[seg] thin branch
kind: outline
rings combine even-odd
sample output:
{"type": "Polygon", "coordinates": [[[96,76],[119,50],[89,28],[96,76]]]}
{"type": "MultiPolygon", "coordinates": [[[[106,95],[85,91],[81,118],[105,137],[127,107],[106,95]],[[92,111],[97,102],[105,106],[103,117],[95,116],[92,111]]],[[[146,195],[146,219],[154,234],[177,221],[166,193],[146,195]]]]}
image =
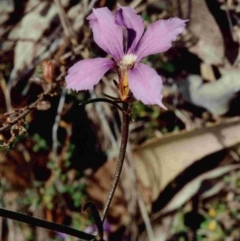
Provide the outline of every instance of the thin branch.
{"type": "Polygon", "coordinates": [[[88,6],[86,13],[88,13],[94,6],[94,4],[98,1],[96,0],[91,0],[91,1],[88,6]]]}
{"type": "Polygon", "coordinates": [[[57,114],[55,118],[55,120],[52,131],[52,140],[53,144],[52,145],[52,150],[53,158],[56,162],[57,160],[57,149],[59,144],[57,136],[58,129],[59,123],[61,119],[61,113],[64,106],[67,90],[64,88],[62,91],[60,98],[59,105],[58,104],[57,114]]]}
{"type": "Polygon", "coordinates": [[[131,8],[135,8],[143,1],[141,0],[134,0],[136,1],[132,1],[129,5],[131,8]]]}
{"type": "Polygon", "coordinates": [[[40,219],[23,214],[15,212],[0,208],[0,216],[21,222],[26,223],[31,225],[40,227],[48,229],[53,231],[67,234],[72,236],[75,237],[86,240],[91,240],[95,238],[94,236],[72,228],[55,223],[50,222],[40,219]]]}
{"type": "Polygon", "coordinates": [[[103,223],[104,222],[107,212],[109,208],[119,180],[122,168],[124,161],[126,150],[128,140],[129,124],[129,115],[124,112],[127,111],[128,107],[128,105],[129,104],[125,103],[123,105],[123,110],[124,110],[122,118],[122,122],[121,139],[121,143],[119,153],[116,170],[114,175],[113,180],[106,203],[104,207],[102,218],[103,223]]]}
{"type": "Polygon", "coordinates": [[[0,85],[2,89],[5,99],[6,106],[7,112],[10,112],[12,110],[12,106],[11,102],[10,93],[9,89],[7,87],[6,82],[4,78],[2,73],[0,73],[0,85]]]}
{"type": "Polygon", "coordinates": [[[77,37],[76,36],[72,28],[72,26],[66,15],[66,14],[62,6],[60,1],[58,0],[54,0],[55,5],[57,6],[58,12],[58,13],[62,27],[64,31],[65,36],[69,38],[73,37],[77,37]]]}
{"type": "Polygon", "coordinates": [[[234,30],[233,29],[233,25],[229,11],[228,7],[226,4],[226,9],[225,10],[228,22],[230,30],[231,30],[232,39],[234,39],[234,33],[233,35],[234,30]]]}
{"type": "Polygon", "coordinates": [[[11,126],[15,124],[22,119],[29,113],[30,113],[31,110],[36,108],[37,104],[42,100],[43,100],[46,95],[50,94],[50,93],[52,90],[52,85],[51,87],[49,86],[47,90],[44,93],[40,94],[39,98],[34,102],[28,106],[27,106],[22,109],[22,113],[18,114],[16,118],[12,120],[2,127],[0,128],[0,132],[8,130],[11,126]]]}

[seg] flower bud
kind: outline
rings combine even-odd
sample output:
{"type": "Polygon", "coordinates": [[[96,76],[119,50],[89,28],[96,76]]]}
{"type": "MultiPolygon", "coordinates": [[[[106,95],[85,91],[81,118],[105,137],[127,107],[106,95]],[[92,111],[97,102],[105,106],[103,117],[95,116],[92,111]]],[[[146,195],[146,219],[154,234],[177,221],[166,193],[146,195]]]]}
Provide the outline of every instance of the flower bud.
{"type": "Polygon", "coordinates": [[[43,60],[42,67],[43,77],[45,81],[49,82],[47,83],[52,83],[53,81],[54,75],[55,65],[53,61],[49,60],[45,60],[44,62],[43,60]]]}
{"type": "Polygon", "coordinates": [[[37,106],[37,110],[39,110],[43,111],[48,110],[51,106],[50,102],[45,100],[41,100],[43,101],[38,102],[37,106]]]}

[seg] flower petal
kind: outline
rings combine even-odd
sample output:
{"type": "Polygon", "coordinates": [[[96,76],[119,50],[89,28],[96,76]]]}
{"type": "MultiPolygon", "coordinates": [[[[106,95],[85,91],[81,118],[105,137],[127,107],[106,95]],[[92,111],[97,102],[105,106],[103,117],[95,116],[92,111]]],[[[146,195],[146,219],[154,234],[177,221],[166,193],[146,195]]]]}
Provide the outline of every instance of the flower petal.
{"type": "Polygon", "coordinates": [[[162,100],[161,90],[162,88],[162,82],[161,78],[157,73],[155,70],[144,64],[140,63],[139,63],[135,69],[129,70],[129,84],[131,91],[132,91],[135,98],[142,101],[145,104],[157,104],[163,108],[166,109],[161,100],[162,100]]]}
{"type": "Polygon", "coordinates": [[[115,18],[116,23],[120,25],[120,26],[124,26],[127,30],[127,47],[128,53],[133,53],[135,49],[135,48],[143,34],[144,30],[144,23],[142,18],[140,17],[142,16],[137,15],[135,10],[129,7],[122,7],[120,6],[116,13],[115,18]]]}
{"type": "Polygon", "coordinates": [[[113,56],[116,61],[119,61],[123,55],[123,35],[121,26],[120,26],[115,23],[115,19],[113,14],[112,13],[108,8],[104,7],[104,8],[93,9],[93,13],[86,18],[90,21],[90,27],[92,28],[94,40],[102,49],[113,56]]]}
{"type": "Polygon", "coordinates": [[[172,43],[181,32],[182,34],[183,28],[184,30],[186,20],[182,20],[178,18],[170,18],[172,19],[164,20],[159,20],[155,22],[150,25],[140,41],[139,46],[138,44],[136,53],[138,56],[138,60],[140,60],[145,57],[152,54],[161,53],[166,51],[171,47],[172,43]]]}
{"type": "Polygon", "coordinates": [[[69,89],[78,90],[76,91],[85,90],[92,90],[94,86],[95,85],[99,82],[103,75],[110,69],[114,67],[114,63],[113,61],[106,58],[97,58],[93,59],[85,59],[80,61],[75,64],[68,70],[68,74],[66,77],[66,88],[69,89]]]}

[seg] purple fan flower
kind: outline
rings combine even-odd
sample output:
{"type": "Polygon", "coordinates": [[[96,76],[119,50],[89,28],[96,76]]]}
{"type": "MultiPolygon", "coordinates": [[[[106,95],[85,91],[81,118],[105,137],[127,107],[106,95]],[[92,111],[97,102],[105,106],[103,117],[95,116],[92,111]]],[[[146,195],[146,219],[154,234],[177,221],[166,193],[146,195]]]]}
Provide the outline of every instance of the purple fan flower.
{"type": "Polygon", "coordinates": [[[157,104],[164,108],[161,92],[162,84],[161,78],[154,69],[142,63],[141,60],[145,57],[149,55],[165,52],[171,47],[172,43],[176,38],[184,29],[186,20],[182,20],[178,18],[173,18],[166,20],[159,20],[151,24],[144,34],[144,23],[142,18],[136,14],[135,10],[129,7],[119,7],[115,15],[107,8],[103,8],[93,9],[93,13],[88,17],[93,33],[94,41],[106,52],[112,56],[114,60],[105,58],[85,59],[78,62],[70,68],[66,77],[67,88],[78,90],[91,90],[100,80],[105,73],[111,69],[116,69],[119,76],[119,92],[121,100],[125,100],[129,97],[129,88],[136,99],[140,100],[145,104],[157,104]],[[126,38],[124,43],[124,37],[123,30],[126,30],[126,38]]]}

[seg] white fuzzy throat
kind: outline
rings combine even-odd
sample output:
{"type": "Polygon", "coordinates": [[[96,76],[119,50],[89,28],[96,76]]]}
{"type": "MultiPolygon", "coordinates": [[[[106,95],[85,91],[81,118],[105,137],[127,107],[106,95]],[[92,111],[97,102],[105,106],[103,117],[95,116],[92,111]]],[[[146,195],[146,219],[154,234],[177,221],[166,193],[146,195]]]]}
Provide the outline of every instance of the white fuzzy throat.
{"type": "Polygon", "coordinates": [[[134,54],[128,54],[124,55],[122,59],[119,63],[118,65],[120,70],[124,70],[122,71],[130,69],[134,67],[137,59],[137,56],[134,54]]]}

